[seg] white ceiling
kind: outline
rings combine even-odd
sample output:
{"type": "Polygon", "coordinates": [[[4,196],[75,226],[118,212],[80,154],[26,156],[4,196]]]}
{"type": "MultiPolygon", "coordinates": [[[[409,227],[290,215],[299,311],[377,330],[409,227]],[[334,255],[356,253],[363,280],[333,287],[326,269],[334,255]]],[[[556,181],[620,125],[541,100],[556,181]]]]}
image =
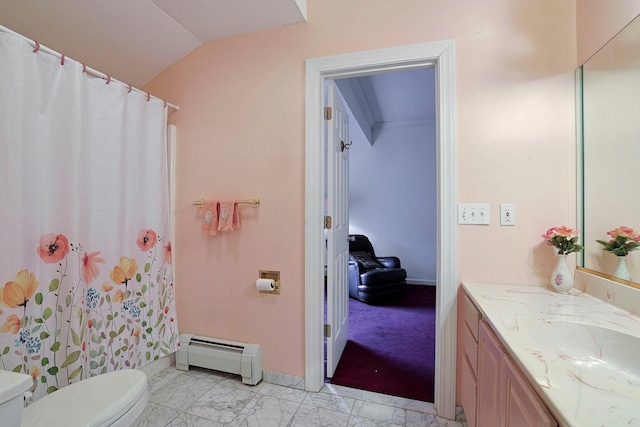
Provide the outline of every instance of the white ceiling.
{"type": "Polygon", "coordinates": [[[63,0],[0,0],[0,25],[38,42],[43,45],[123,82],[140,87],[174,63],[204,43],[213,40],[253,31],[298,23],[306,21],[306,0],[63,0]]]}

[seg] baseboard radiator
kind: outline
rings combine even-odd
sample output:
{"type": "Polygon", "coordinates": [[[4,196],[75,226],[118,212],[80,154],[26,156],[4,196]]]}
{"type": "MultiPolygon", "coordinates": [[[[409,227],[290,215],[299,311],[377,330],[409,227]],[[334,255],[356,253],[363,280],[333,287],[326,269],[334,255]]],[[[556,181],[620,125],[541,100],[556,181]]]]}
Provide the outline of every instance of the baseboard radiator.
{"type": "Polygon", "coordinates": [[[186,333],[180,335],[180,348],[176,356],[176,368],[182,370],[189,370],[190,366],[201,367],[241,375],[243,384],[257,385],[262,379],[262,345],[236,342],[206,337],[186,333]]]}

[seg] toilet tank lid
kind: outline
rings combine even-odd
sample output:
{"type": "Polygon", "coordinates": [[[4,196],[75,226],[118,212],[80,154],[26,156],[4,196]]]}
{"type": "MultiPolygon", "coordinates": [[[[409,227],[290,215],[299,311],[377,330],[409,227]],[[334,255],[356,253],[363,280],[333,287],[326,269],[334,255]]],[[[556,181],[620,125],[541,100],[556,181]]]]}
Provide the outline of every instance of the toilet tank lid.
{"type": "Polygon", "coordinates": [[[8,371],[0,370],[0,404],[4,403],[26,392],[33,384],[33,380],[31,376],[27,374],[8,371]]]}

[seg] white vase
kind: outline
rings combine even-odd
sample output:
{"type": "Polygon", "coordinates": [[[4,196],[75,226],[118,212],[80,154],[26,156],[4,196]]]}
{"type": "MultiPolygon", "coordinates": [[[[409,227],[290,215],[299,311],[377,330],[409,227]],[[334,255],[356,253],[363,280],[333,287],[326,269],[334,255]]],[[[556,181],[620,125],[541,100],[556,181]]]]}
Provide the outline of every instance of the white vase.
{"type": "Polygon", "coordinates": [[[573,276],[567,265],[566,260],[567,255],[563,254],[558,254],[557,257],[558,259],[556,267],[553,272],[551,279],[551,283],[552,287],[556,292],[563,293],[567,293],[573,288],[574,282],[573,276]]]}
{"type": "Polygon", "coordinates": [[[614,276],[615,277],[626,280],[631,280],[630,273],[626,263],[626,259],[625,256],[618,256],[618,264],[613,274],[614,276]]]}

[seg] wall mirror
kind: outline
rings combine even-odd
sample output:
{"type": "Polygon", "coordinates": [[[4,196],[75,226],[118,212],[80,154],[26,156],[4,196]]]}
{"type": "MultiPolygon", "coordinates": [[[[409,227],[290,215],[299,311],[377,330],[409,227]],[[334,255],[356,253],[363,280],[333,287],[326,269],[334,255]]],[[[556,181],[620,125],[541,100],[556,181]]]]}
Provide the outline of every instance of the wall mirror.
{"type": "MultiPolygon", "coordinates": [[[[582,217],[581,232],[585,249],[578,258],[578,266],[612,279],[619,261],[617,256],[603,250],[596,240],[609,240],[608,231],[619,226],[628,226],[640,233],[640,16],[636,18],[587,61],[577,72],[579,126],[578,133],[582,151],[581,209],[582,217]]],[[[640,288],[640,250],[631,253],[624,258],[632,279],[628,283],[640,288]]]]}

